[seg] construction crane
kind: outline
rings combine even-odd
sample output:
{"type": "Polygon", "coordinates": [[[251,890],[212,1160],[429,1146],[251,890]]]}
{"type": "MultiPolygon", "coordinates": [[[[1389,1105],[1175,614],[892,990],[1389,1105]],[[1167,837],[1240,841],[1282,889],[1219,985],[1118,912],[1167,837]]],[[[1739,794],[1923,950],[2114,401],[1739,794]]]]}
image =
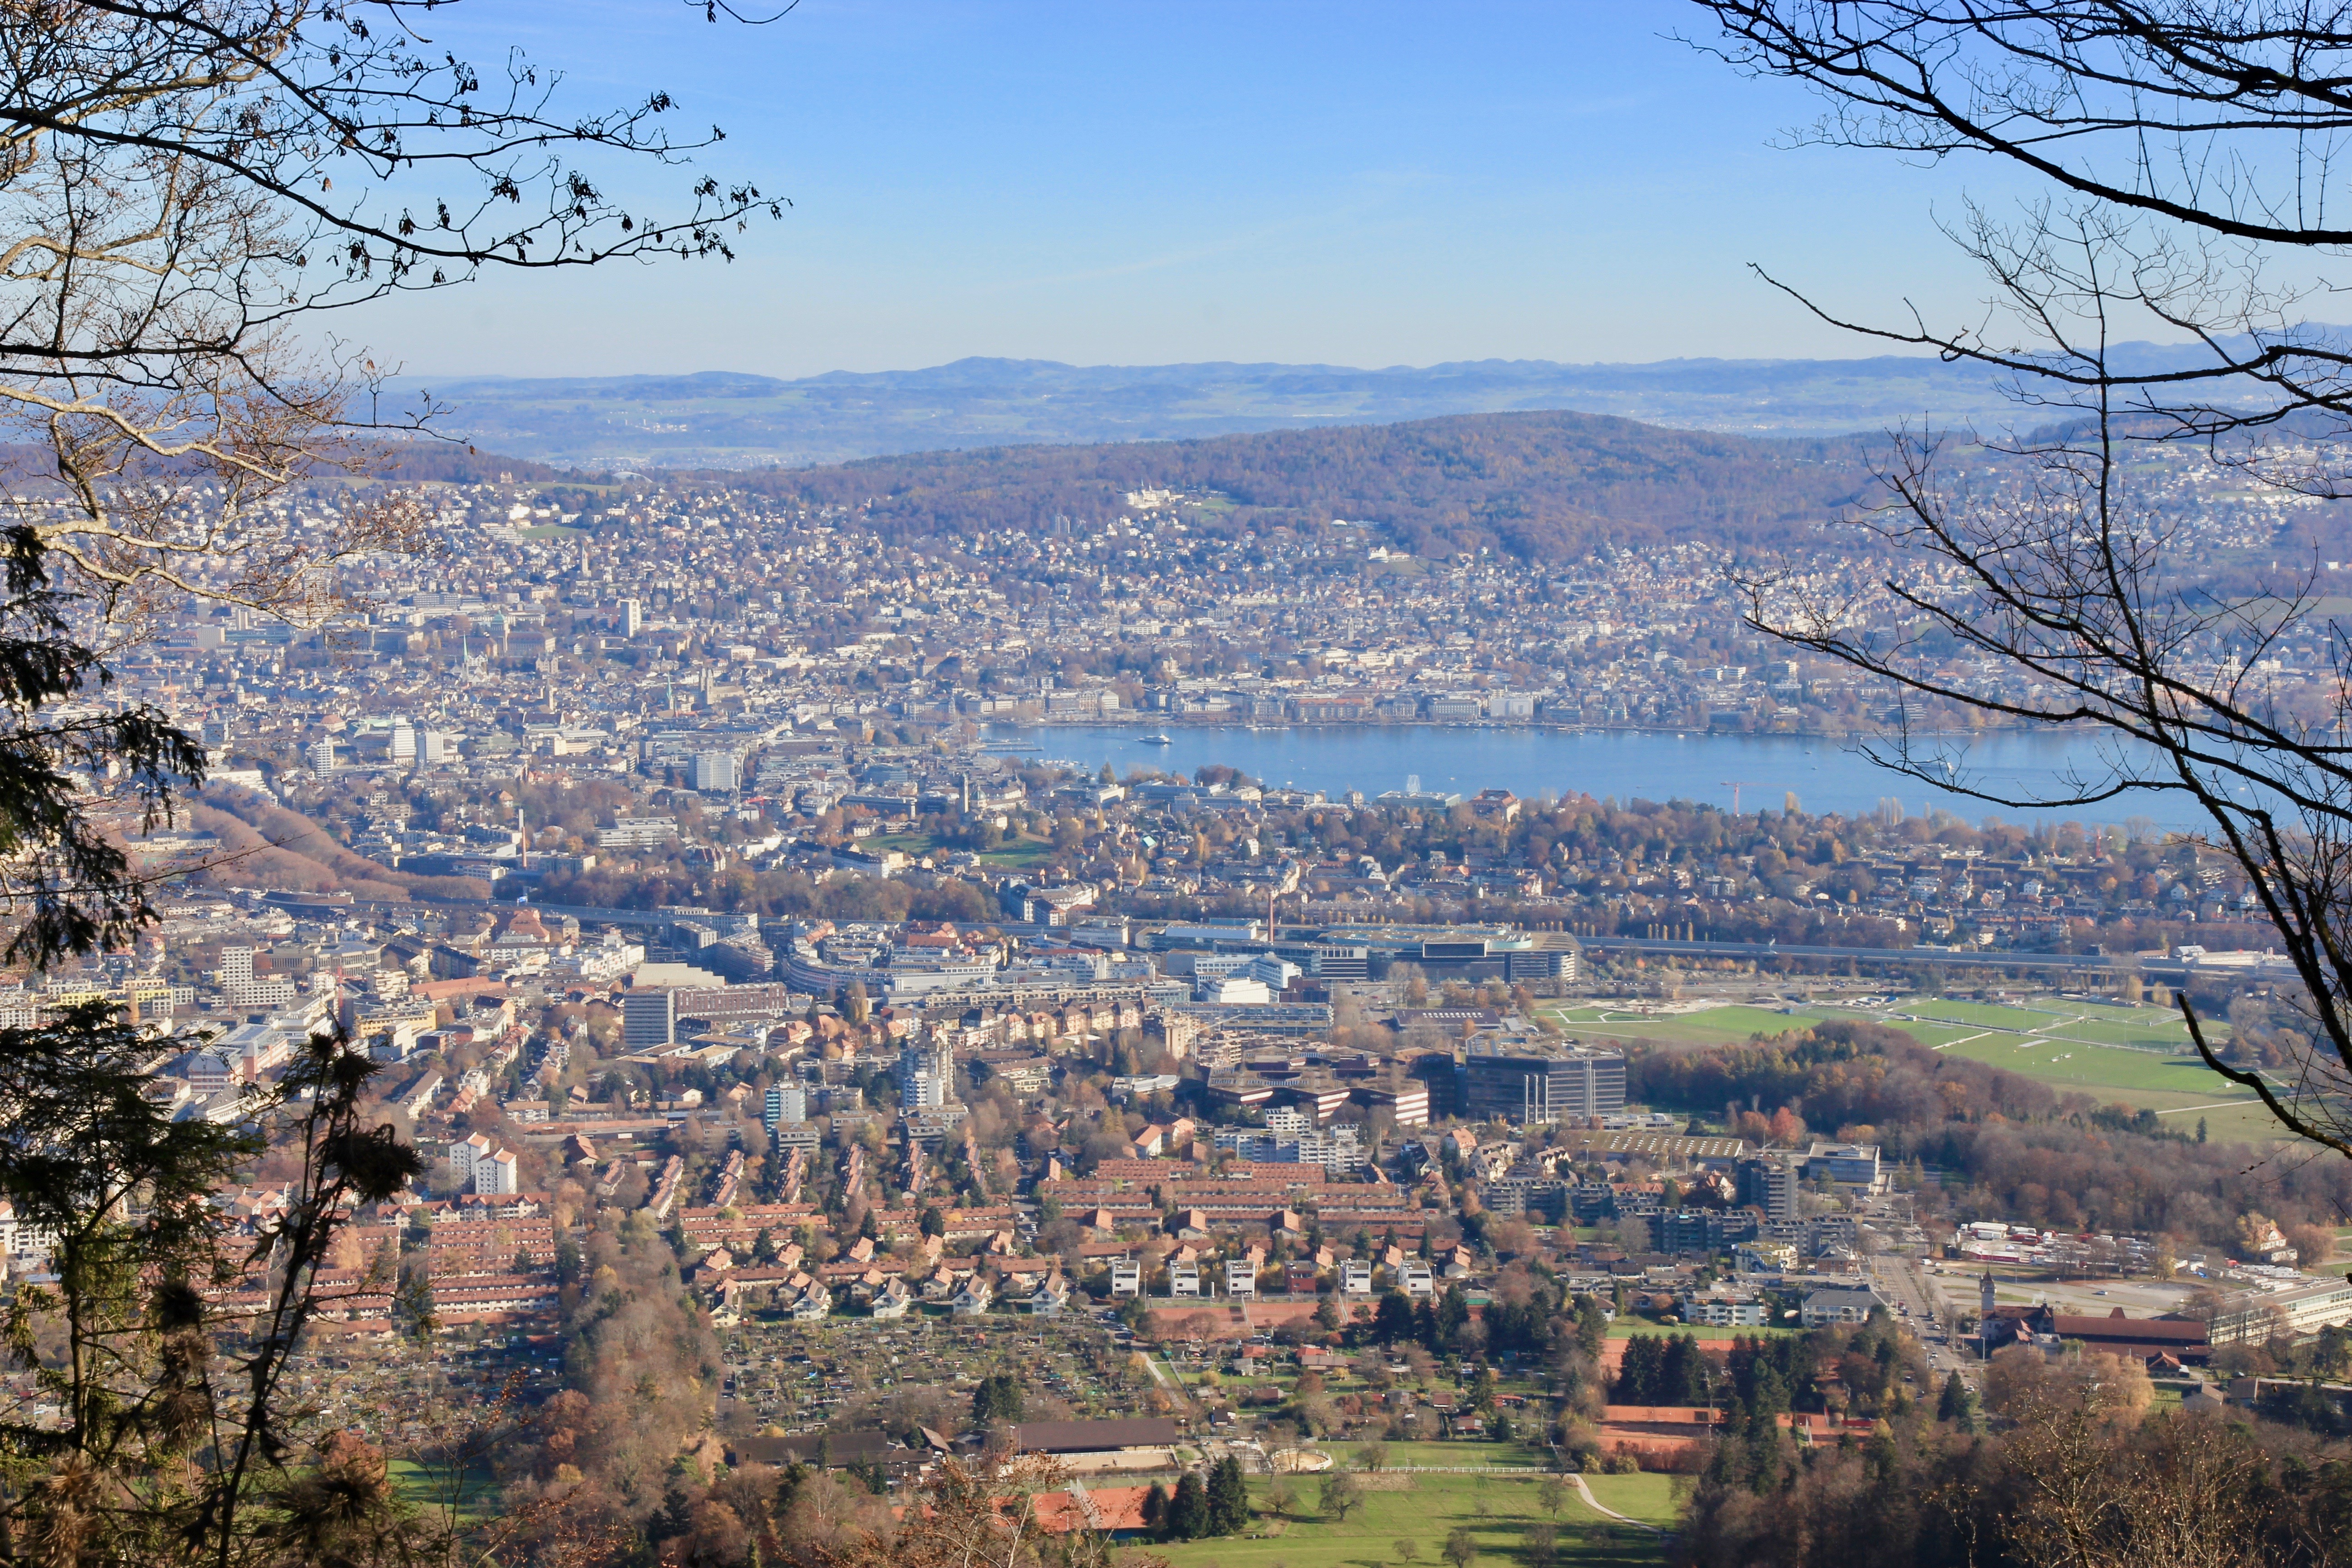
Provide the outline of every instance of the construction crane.
{"type": "Polygon", "coordinates": [[[1740,791],[1743,786],[1753,787],[1766,787],[1765,781],[1718,781],[1719,786],[1731,788],[1734,793],[1733,811],[1735,816],[1739,815],[1740,804],[1740,791]]]}

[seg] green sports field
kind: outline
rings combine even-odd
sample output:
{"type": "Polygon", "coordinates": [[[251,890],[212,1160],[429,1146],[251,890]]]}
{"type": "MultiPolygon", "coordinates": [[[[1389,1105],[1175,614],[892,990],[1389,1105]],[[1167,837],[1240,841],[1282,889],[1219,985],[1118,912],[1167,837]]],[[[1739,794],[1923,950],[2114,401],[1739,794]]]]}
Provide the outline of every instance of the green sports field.
{"type": "Polygon", "coordinates": [[[2191,1131],[2199,1119],[2207,1121],[2210,1137],[2225,1141],[2266,1141],[2277,1136],[2275,1125],[2253,1097],[2212,1072],[2196,1057],[2162,1056],[2073,1039],[1990,1035],[1948,1047],[1946,1051],[2011,1070],[2063,1090],[2080,1090],[2102,1102],[2154,1110],[2182,1131],[2191,1131]]]}
{"type": "MultiPolygon", "coordinates": [[[[1009,840],[1000,848],[979,856],[983,864],[1024,870],[1050,858],[1054,853],[1051,844],[1024,837],[1009,840]]],[[[869,851],[878,849],[895,850],[918,858],[943,847],[941,841],[928,834],[874,835],[859,847],[869,851]]]]}
{"type": "Polygon", "coordinates": [[[1685,1014],[1647,1016],[1632,1007],[1591,1006],[1555,1009],[1555,1015],[1566,1033],[1581,1037],[1654,1040],[1667,1043],[1705,1045],[1739,1043],[1758,1034],[1775,1034],[1807,1028],[1835,1014],[1809,1008],[1788,1014],[1763,1007],[1729,1005],[1685,1014]]]}
{"type": "Polygon", "coordinates": [[[1937,999],[1904,1002],[1896,1010],[1910,1013],[1922,1021],[1942,1021],[1981,1027],[2031,1030],[2051,1025],[2068,1014],[2011,1005],[1937,999]]]}
{"type": "MultiPolygon", "coordinates": [[[[2184,1023],[2177,1016],[2151,1022],[2107,1022],[2095,1016],[2058,1023],[2043,1032],[2053,1037],[2079,1040],[2142,1051],[2192,1052],[2194,1047],[2184,1023]]],[[[2209,1040],[2215,1031],[2209,1031],[2209,1040]]]]}
{"type": "MultiPolygon", "coordinates": [[[[1320,1477],[1307,1476],[1297,1479],[1298,1507],[1287,1521],[1274,1518],[1265,1498],[1271,1481],[1252,1479],[1253,1533],[1159,1547],[1177,1568],[1402,1568],[1411,1564],[1439,1565],[1448,1535],[1458,1527],[1471,1531],[1479,1563],[1501,1566],[1524,1561],[1536,1526],[1551,1521],[1539,1507],[1539,1480],[1509,1477],[1421,1474],[1379,1478],[1406,1489],[1365,1491],[1363,1505],[1341,1523],[1316,1513],[1320,1477]]],[[[1585,1507],[1570,1487],[1557,1520],[1559,1555],[1562,1563],[1596,1565],[1648,1565],[1664,1562],[1663,1545],[1657,1535],[1604,1520],[1585,1507]]],[[[1670,1522],[1675,1512],[1669,1477],[1589,1477],[1602,1503],[1632,1518],[1670,1522]]]]}
{"type": "MultiPolygon", "coordinates": [[[[2029,995],[1997,1003],[1906,995],[1879,1007],[1819,1003],[1790,1012],[1738,1005],[1648,1017],[1631,1006],[1588,1005],[1557,1010],[1562,1027],[1574,1036],[1696,1045],[1727,1044],[1805,1027],[1826,1018],[1864,1019],[1902,1029],[1930,1047],[2004,1068],[2064,1090],[2080,1090],[2105,1103],[2152,1110],[2189,1132],[2201,1118],[2216,1140],[2266,1142],[2276,1136],[2276,1128],[2253,1097],[2210,1071],[2193,1055],[2185,1023],[2173,1008],[2054,995],[2029,995]]],[[[2208,1037],[2226,1037],[2226,1026],[2214,1024],[2208,1037]]]]}
{"type": "Polygon", "coordinates": [[[2053,1083],[2076,1083],[2171,1096],[2184,1104],[2204,1100],[2245,1098],[2245,1091],[2231,1085],[2194,1056],[2165,1056],[2065,1037],[1991,1034],[1946,1047],[1944,1054],[1963,1056],[2022,1072],[2053,1083]]]}
{"type": "MultiPolygon", "coordinates": [[[[1958,1029],[1963,1022],[1975,1029],[1929,1039],[1926,1025],[1903,1025],[1947,1054],[1961,1056],[2019,1073],[2063,1090],[2080,1090],[2102,1101],[2155,1110],[2188,1131],[2202,1118],[2212,1138],[2264,1141],[2275,1136],[2275,1127],[2252,1097],[2211,1071],[2194,1055],[2185,1024],[2175,1010],[2146,1005],[2122,1005],[2046,995],[2013,1007],[1934,1000],[1900,1005],[1919,1019],[1953,1020],[1934,1027],[1958,1029]]],[[[2226,1026],[2216,1024],[2208,1037],[2226,1037],[2226,1026]]]]}
{"type": "Polygon", "coordinates": [[[1922,1044],[1937,1049],[1981,1035],[1980,1026],[1889,1020],[1891,1026],[1910,1034],[1922,1044]]]}

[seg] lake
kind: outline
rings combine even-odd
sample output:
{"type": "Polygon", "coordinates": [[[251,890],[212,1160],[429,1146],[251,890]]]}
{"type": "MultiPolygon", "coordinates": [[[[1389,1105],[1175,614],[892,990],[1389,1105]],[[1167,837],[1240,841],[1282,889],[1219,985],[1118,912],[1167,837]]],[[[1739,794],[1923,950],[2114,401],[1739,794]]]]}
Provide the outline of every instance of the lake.
{"type": "MultiPolygon", "coordinates": [[[[1133,726],[988,726],[987,739],[1036,744],[1039,757],[1074,763],[1092,773],[1107,761],[1120,775],[1139,766],[1185,774],[1212,763],[1236,767],[1262,784],[1376,795],[1418,778],[1422,788],[1467,795],[1495,786],[1528,798],[1582,792],[1601,798],[1691,799],[1731,807],[1738,780],[1740,809],[1780,808],[1790,793],[1807,812],[1866,813],[1891,798],[1913,816],[1939,806],[1969,820],[2065,818],[2114,823],[2142,816],[2168,829],[2209,826],[2187,801],[2161,794],[2127,797],[2089,810],[2009,812],[1895,774],[1857,755],[1851,741],[1797,735],[1754,735],[1434,725],[1168,726],[1169,745],[1148,744],[1141,737],[1163,731],[1149,723],[1133,726]]],[[[2063,769],[2096,774],[2098,746],[2085,739],[2044,731],[1950,738],[1942,742],[1978,788],[2056,793],[2063,769]]]]}

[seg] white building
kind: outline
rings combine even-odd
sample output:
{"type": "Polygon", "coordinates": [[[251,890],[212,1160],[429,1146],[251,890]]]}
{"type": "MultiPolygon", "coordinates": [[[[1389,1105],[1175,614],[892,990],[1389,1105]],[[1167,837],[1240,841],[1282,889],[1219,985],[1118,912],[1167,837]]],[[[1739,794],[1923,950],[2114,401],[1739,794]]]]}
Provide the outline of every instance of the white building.
{"type": "Polygon", "coordinates": [[[0,1199],[0,1254],[15,1260],[46,1259],[54,1248],[58,1238],[54,1229],[17,1219],[11,1203],[0,1199]]]}
{"type": "Polygon", "coordinates": [[[1830,1325],[1852,1325],[1866,1321],[1872,1310],[1885,1308],[1885,1303],[1872,1289],[1814,1289],[1803,1299],[1801,1307],[1801,1325],[1807,1329],[1830,1325]]]}
{"type": "Polygon", "coordinates": [[[240,1012],[275,1011],[294,1006],[298,999],[297,988],[291,980],[272,979],[249,979],[223,986],[223,999],[227,1006],[240,1012]]]}
{"type": "Polygon", "coordinates": [[[517,1156],[501,1147],[486,1159],[477,1162],[474,1167],[474,1192],[482,1194],[511,1194],[520,1191],[517,1156]]]}
{"type": "Polygon", "coordinates": [[[732,752],[707,752],[695,753],[691,761],[690,786],[698,792],[731,792],[740,786],[740,759],[732,752]]]}
{"type": "Polygon", "coordinates": [[[895,1070],[902,1108],[909,1110],[939,1109],[954,1099],[952,1048],[943,1038],[930,1048],[910,1044],[902,1048],[895,1070]]]}
{"type": "Polygon", "coordinates": [[[677,823],[671,816],[619,816],[612,827],[600,829],[597,837],[599,848],[623,848],[656,847],[678,837],[677,823]]]}
{"type": "Polygon", "coordinates": [[[1370,1296],[1372,1287],[1372,1269],[1369,1263],[1350,1259],[1340,1266],[1340,1285],[1343,1295],[1370,1296]]]}
{"type": "Polygon", "coordinates": [[[1718,1292],[1685,1294],[1681,1302],[1685,1321],[1695,1324],[1721,1327],[1763,1327],[1769,1320],[1765,1302],[1752,1297],[1718,1292]]]}
{"type": "Polygon", "coordinates": [[[2216,1346],[2242,1342],[2266,1342],[2275,1335],[2292,1340],[2316,1334],[2321,1329],[2352,1323],[2352,1283],[2340,1279],[2316,1280],[2281,1291],[2248,1293],[2229,1298],[2210,1323],[2210,1342],[2216,1346]]]}
{"type": "Polygon", "coordinates": [[[1134,1259],[1117,1259],[1110,1264],[1111,1294],[1114,1298],[1137,1297],[1141,1294],[1141,1265],[1134,1259]]]}
{"type": "Polygon", "coordinates": [[[1258,1266],[1252,1260],[1245,1258],[1226,1260],[1224,1267],[1225,1293],[1229,1299],[1255,1298],[1257,1293],[1258,1266]]]}
{"type": "Polygon", "coordinates": [[[474,1191],[476,1163],[487,1161],[493,1153],[493,1145],[486,1134],[476,1133],[464,1140],[451,1142],[447,1149],[447,1164],[452,1184],[460,1191],[474,1191]]]}
{"type": "Polygon", "coordinates": [[[448,1145],[447,1157],[451,1179],[460,1191],[487,1194],[510,1194],[520,1190],[517,1175],[517,1157],[508,1150],[493,1145],[486,1134],[477,1133],[448,1145]]]}

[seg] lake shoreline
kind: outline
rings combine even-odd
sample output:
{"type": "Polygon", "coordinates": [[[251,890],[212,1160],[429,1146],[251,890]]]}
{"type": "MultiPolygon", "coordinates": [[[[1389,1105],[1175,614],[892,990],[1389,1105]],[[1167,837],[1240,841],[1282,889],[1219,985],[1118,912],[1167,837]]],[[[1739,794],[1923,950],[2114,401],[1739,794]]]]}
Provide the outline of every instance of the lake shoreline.
{"type": "MultiPolygon", "coordinates": [[[[1291,721],[1253,721],[1208,718],[1162,718],[1142,713],[1132,719],[1105,717],[1080,721],[992,719],[977,721],[981,729],[1011,728],[1024,731],[1049,732],[1059,730],[1134,729],[1147,731],[1240,730],[1255,732],[1339,733],[1434,730],[1503,733],[1601,734],[1639,734],[1698,739],[1793,739],[1836,740],[1888,737],[1903,731],[1882,729],[1838,730],[1810,728],[1762,731],[1700,731],[1676,726],[1579,724],[1551,724],[1541,721],[1416,720],[1319,723],[1291,721]]],[[[1979,730],[1909,731],[1913,740],[1946,740],[1998,735],[2017,737],[2058,734],[2057,726],[1990,725],[1979,730]]]]}
{"type": "MultiPolygon", "coordinates": [[[[1332,800],[1422,790],[1465,798],[1496,788],[1532,800],[1582,795],[1597,799],[1689,800],[1747,811],[1794,805],[1799,811],[1845,816],[1944,811],[1972,824],[1991,816],[2015,822],[2116,825],[2142,816],[2164,830],[2210,830],[2188,805],[2151,792],[2089,810],[2062,805],[1997,805],[1880,767],[1862,752],[1881,736],[1866,733],[1744,732],[1483,721],[1339,724],[1170,721],[1141,714],[1106,723],[990,721],[982,727],[982,745],[1016,748],[1031,762],[1057,762],[1092,773],[1108,764],[1119,778],[1139,770],[1192,777],[1202,766],[1231,766],[1267,788],[1318,790],[1332,800]]],[[[1949,757],[1957,782],[2024,801],[2063,795],[2065,776],[2101,771],[2102,736],[2039,730],[1947,731],[1910,737],[1921,750],[1949,757]]]]}

